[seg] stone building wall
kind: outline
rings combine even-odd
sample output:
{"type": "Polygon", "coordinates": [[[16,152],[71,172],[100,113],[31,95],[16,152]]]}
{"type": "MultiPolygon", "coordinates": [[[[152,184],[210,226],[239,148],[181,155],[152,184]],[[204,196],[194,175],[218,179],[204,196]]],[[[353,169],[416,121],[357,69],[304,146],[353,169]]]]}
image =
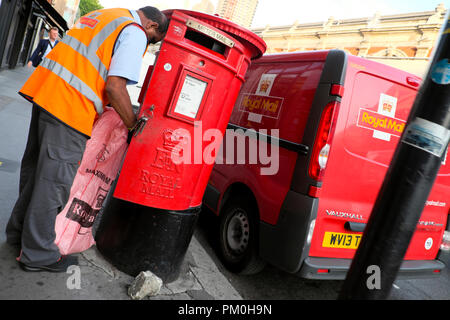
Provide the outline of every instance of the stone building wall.
{"type": "Polygon", "coordinates": [[[327,22],[300,24],[298,22],[288,26],[267,26],[263,28],[251,29],[265,40],[268,46],[267,53],[287,52],[330,49],[341,49],[351,54],[384,63],[410,72],[423,77],[427,69],[429,60],[445,18],[446,10],[445,5],[441,4],[432,11],[382,16],[376,13],[373,17],[341,20],[330,17],[327,22]]]}

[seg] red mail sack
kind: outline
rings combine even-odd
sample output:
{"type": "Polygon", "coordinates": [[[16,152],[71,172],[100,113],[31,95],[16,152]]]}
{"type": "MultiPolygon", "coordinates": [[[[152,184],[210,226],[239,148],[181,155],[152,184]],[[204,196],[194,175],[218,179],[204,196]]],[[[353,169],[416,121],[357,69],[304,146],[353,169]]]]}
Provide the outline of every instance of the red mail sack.
{"type": "Polygon", "coordinates": [[[63,210],[57,216],[55,226],[56,235],[55,242],[59,249],[61,254],[65,255],[85,251],[95,243],[92,233],[92,227],[118,171],[127,147],[127,129],[117,113],[111,108],[107,108],[94,124],[91,137],[87,142],[83,158],[72,185],[68,202],[63,210]]]}

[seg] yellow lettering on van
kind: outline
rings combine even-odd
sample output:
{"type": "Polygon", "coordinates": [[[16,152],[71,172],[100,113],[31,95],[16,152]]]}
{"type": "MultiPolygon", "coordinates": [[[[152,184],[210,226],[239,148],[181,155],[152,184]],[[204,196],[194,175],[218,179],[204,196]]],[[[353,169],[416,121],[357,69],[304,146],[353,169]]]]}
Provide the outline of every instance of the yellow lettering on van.
{"type": "Polygon", "coordinates": [[[251,112],[254,108],[254,105],[253,107],[254,101],[251,99],[250,98],[248,104],[248,108],[251,112]]]}
{"type": "Polygon", "coordinates": [[[404,131],[406,124],[404,121],[394,118],[380,114],[374,112],[374,115],[371,115],[372,111],[366,111],[360,108],[361,114],[358,123],[367,125],[369,129],[380,131],[393,135],[398,136],[404,131]]]}
{"type": "Polygon", "coordinates": [[[388,125],[388,129],[393,130],[395,130],[397,124],[396,121],[390,120],[388,125]]]}
{"type": "Polygon", "coordinates": [[[376,117],[371,116],[366,112],[363,113],[362,121],[370,125],[375,128],[376,128],[380,125],[379,124],[380,119],[374,118],[376,117]]]}
{"type": "Polygon", "coordinates": [[[268,116],[272,117],[280,115],[278,114],[283,103],[283,99],[278,97],[262,96],[248,94],[243,96],[239,107],[246,111],[268,116]]]}
{"type": "Polygon", "coordinates": [[[378,128],[380,120],[380,119],[377,118],[372,116],[373,120],[373,126],[374,128],[378,128]]]}
{"type": "Polygon", "coordinates": [[[274,113],[276,113],[277,109],[278,109],[279,101],[275,101],[277,102],[272,102],[271,105],[270,111],[274,113]]]}
{"type": "Polygon", "coordinates": [[[252,100],[250,104],[249,105],[249,110],[252,111],[255,109],[259,109],[261,105],[261,98],[257,99],[252,100]]]}
{"type": "Polygon", "coordinates": [[[274,113],[277,111],[278,107],[278,105],[279,101],[271,102],[270,100],[264,99],[263,105],[262,109],[266,111],[268,111],[274,113]]]}
{"type": "Polygon", "coordinates": [[[248,96],[244,96],[242,103],[242,106],[245,108],[247,108],[249,104],[249,98],[248,96]]]}
{"type": "Polygon", "coordinates": [[[405,125],[406,124],[401,123],[397,123],[397,121],[393,120],[389,120],[388,129],[393,130],[399,133],[402,133],[404,129],[405,125]]]}
{"type": "Polygon", "coordinates": [[[369,120],[369,114],[367,112],[363,112],[362,121],[366,123],[369,123],[370,125],[369,120]]]}

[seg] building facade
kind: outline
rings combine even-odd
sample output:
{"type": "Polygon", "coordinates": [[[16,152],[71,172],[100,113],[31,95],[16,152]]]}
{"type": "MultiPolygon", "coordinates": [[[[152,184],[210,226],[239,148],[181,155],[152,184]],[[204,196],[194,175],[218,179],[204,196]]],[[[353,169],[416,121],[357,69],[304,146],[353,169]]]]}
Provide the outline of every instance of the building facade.
{"type": "Polygon", "coordinates": [[[68,28],[66,20],[56,10],[51,3],[51,1],[43,0],[1,0],[0,5],[0,69],[11,68],[18,66],[22,66],[26,64],[34,49],[41,38],[43,38],[51,27],[57,27],[61,37],[68,28]]]}
{"type": "Polygon", "coordinates": [[[76,21],[79,8],[79,4],[80,0],[50,0],[51,3],[55,9],[66,21],[69,28],[71,28],[76,21]]]}
{"type": "Polygon", "coordinates": [[[214,14],[215,7],[214,6],[210,0],[201,0],[200,2],[192,6],[192,10],[197,11],[198,11],[210,14],[214,14]]]}
{"type": "Polygon", "coordinates": [[[223,18],[234,22],[239,25],[249,28],[251,25],[257,8],[258,0],[220,0],[216,9],[216,13],[223,18]]]}
{"type": "Polygon", "coordinates": [[[350,54],[378,61],[415,74],[423,77],[427,71],[428,63],[440,31],[445,19],[446,7],[441,3],[434,11],[420,12],[381,16],[377,14],[369,18],[337,20],[331,17],[325,22],[302,24],[297,23],[287,26],[269,26],[251,30],[264,39],[268,46],[267,53],[288,52],[315,50],[338,49],[344,50],[350,54]]]}

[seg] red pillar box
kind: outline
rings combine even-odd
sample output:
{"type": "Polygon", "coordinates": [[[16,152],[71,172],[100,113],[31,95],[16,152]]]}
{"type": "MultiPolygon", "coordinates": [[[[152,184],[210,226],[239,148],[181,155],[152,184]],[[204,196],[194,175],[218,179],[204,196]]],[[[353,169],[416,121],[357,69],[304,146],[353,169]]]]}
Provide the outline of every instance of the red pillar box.
{"type": "Polygon", "coordinates": [[[218,17],[197,12],[181,10],[169,10],[164,12],[170,20],[168,31],[163,41],[154,67],[149,70],[141,97],[143,101],[139,114],[149,118],[143,130],[131,140],[113,195],[105,205],[103,217],[96,235],[98,249],[119,269],[134,276],[141,271],[150,270],[167,282],[175,280],[178,276],[180,266],[192,236],[202,199],[215,159],[214,145],[219,147],[251,59],[259,57],[265,52],[266,46],[263,40],[251,32],[235,24],[218,17]],[[211,141],[207,135],[212,132],[218,141],[211,141]]]}

